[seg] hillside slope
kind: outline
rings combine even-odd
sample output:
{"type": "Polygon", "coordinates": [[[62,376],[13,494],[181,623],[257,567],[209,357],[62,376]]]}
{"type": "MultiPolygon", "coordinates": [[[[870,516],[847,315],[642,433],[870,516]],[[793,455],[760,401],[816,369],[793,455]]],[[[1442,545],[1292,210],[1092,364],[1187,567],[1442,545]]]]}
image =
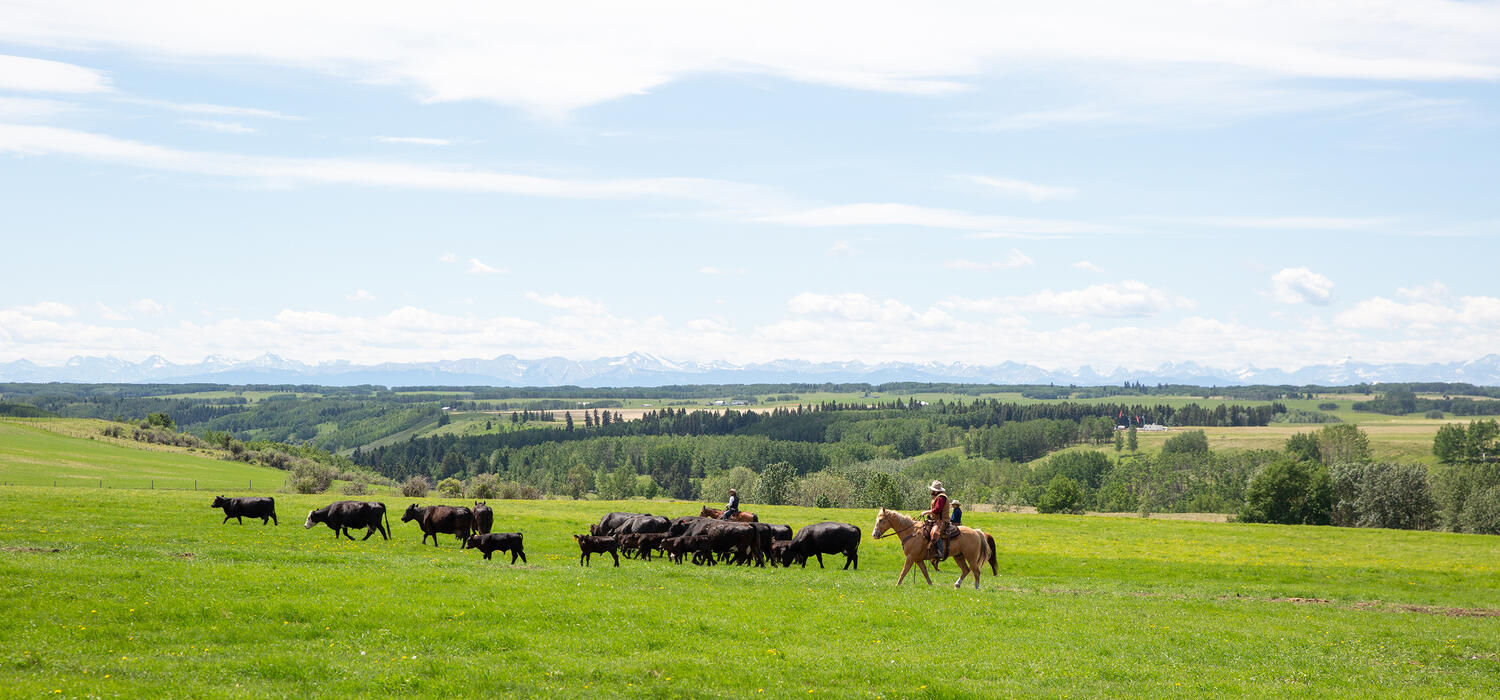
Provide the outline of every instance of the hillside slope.
{"type": "Polygon", "coordinates": [[[244,490],[249,489],[270,490],[280,488],[286,480],[286,472],[270,468],[217,459],[204,452],[106,437],[100,431],[110,423],[105,421],[76,419],[0,419],[0,482],[8,484],[78,486],[103,486],[109,488],[138,488],[205,489],[244,490]]]}

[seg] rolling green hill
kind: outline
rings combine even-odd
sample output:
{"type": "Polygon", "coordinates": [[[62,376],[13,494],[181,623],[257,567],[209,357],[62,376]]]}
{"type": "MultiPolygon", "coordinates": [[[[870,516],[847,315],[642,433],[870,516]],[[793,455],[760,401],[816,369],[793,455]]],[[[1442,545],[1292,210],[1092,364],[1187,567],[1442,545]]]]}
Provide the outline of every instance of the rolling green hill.
{"type": "Polygon", "coordinates": [[[106,421],[79,419],[0,419],[0,482],[14,484],[73,486],[103,486],[107,488],[149,488],[192,489],[195,482],[198,489],[279,489],[286,480],[286,471],[228,461],[182,448],[143,444],[128,440],[107,438],[100,433],[106,421]]]}

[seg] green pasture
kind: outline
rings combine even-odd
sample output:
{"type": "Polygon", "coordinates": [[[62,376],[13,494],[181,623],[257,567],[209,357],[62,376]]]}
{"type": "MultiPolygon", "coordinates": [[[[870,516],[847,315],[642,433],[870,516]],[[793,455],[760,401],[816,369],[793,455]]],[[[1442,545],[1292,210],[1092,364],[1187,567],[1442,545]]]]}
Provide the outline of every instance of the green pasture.
{"type": "Polygon", "coordinates": [[[444,535],[439,547],[421,546],[416,526],[397,522],[408,499],[388,497],[396,539],[350,542],[300,527],[307,510],[339,497],[276,494],[281,526],[222,524],[205,493],[21,486],[0,489],[0,675],[7,696],[241,697],[508,696],[747,697],[1257,696],[1492,697],[1499,670],[1500,599],[1500,538],[1439,533],[999,514],[968,515],[998,542],[1000,576],[985,574],[982,590],[951,588],[957,567],[947,563],[931,588],[920,580],[894,585],[901,562],[896,541],[869,539],[874,512],[750,506],[770,522],[849,521],[864,530],[859,570],[843,571],[842,556],[825,556],[828,568],[760,569],[632,561],[579,567],[571,535],[611,510],[644,510],[671,515],[697,513],[698,503],[495,501],[497,531],[523,531],[530,564],[513,566],[503,553],[488,563],[444,535]]]}
{"type": "Polygon", "coordinates": [[[104,437],[99,430],[111,424],[104,421],[77,419],[0,419],[0,482],[8,484],[76,486],[95,486],[101,483],[107,488],[191,489],[195,485],[200,489],[243,489],[252,485],[260,489],[281,488],[287,473],[275,469],[219,459],[208,452],[191,452],[183,448],[149,446],[129,440],[104,437]]]}

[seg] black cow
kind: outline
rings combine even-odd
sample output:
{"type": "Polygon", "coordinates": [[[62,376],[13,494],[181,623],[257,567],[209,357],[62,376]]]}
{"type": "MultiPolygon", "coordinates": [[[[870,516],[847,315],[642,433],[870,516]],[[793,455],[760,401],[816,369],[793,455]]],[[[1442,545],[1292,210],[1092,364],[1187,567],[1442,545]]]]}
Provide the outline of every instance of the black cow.
{"type": "Polygon", "coordinates": [[[324,523],[333,531],[336,539],[341,534],[351,540],[355,539],[349,533],[350,529],[367,528],[367,533],[361,541],[367,540],[378,530],[385,539],[389,540],[389,527],[385,503],[378,502],[338,501],[322,508],[310,511],[304,526],[307,530],[319,523],[324,523]]]}
{"type": "Polygon", "coordinates": [[[846,558],[845,570],[852,564],[857,571],[860,529],[852,524],[835,522],[824,522],[807,526],[798,531],[783,555],[782,564],[789,567],[795,559],[804,567],[809,556],[816,556],[821,569],[823,566],[822,554],[844,554],[846,558]]]}
{"type": "Polygon", "coordinates": [[[700,526],[699,531],[688,534],[699,534],[709,537],[714,553],[732,555],[735,564],[743,565],[752,562],[763,565],[763,552],[760,546],[760,539],[753,524],[711,520],[708,524],[700,526]]]}
{"type": "Polygon", "coordinates": [[[512,555],[512,565],[516,560],[518,556],[523,563],[527,562],[523,547],[523,539],[521,533],[486,533],[474,535],[465,540],[463,549],[479,549],[483,554],[485,560],[491,559],[491,554],[495,551],[509,551],[512,555]]]}
{"type": "Polygon", "coordinates": [[[473,522],[473,514],[469,508],[440,505],[420,507],[412,503],[402,516],[402,523],[415,520],[424,533],[422,543],[425,544],[428,537],[432,538],[434,546],[438,546],[437,533],[454,534],[462,546],[462,541],[468,539],[473,522]]]}
{"type": "Polygon", "coordinates": [[[661,545],[670,560],[680,564],[685,554],[694,554],[694,563],[702,564],[705,557],[709,563],[712,563],[712,543],[709,537],[702,535],[686,535],[666,538],[661,545]]]}
{"type": "Polygon", "coordinates": [[[483,501],[476,501],[472,511],[474,519],[472,530],[475,534],[486,534],[491,532],[493,525],[493,510],[483,501]]]}
{"type": "Polygon", "coordinates": [[[591,565],[591,555],[595,553],[608,553],[614,558],[614,566],[619,567],[619,541],[614,536],[573,535],[580,547],[580,565],[591,565]]]}
{"type": "MultiPolygon", "coordinates": [[[[763,553],[771,553],[773,542],[782,541],[790,541],[792,537],[792,528],[788,525],[776,525],[765,523],[756,522],[747,524],[754,528],[759,539],[759,547],[763,553]]],[[[763,562],[758,562],[757,565],[764,566],[763,562]]],[[[776,564],[773,559],[772,564],[776,564]]]]}
{"type": "Polygon", "coordinates": [[[243,497],[227,498],[223,496],[217,496],[210,507],[223,509],[225,515],[221,524],[227,523],[229,518],[236,518],[239,524],[243,524],[243,517],[260,518],[265,526],[270,520],[280,526],[275,511],[275,503],[273,497],[243,497]]]}
{"type": "Polygon", "coordinates": [[[611,532],[606,534],[620,535],[627,534],[664,533],[669,530],[671,523],[665,516],[659,516],[641,515],[632,517],[620,524],[611,532]]]}
{"type": "Polygon", "coordinates": [[[602,517],[600,522],[596,525],[590,526],[590,535],[609,535],[613,533],[615,529],[626,521],[633,517],[650,514],[638,513],[616,512],[611,512],[602,517]]]}
{"type": "Polygon", "coordinates": [[[668,530],[669,537],[678,537],[687,534],[690,528],[695,529],[716,521],[712,519],[699,516],[683,516],[672,520],[668,530]]]}
{"type": "Polygon", "coordinates": [[[787,549],[791,546],[790,540],[777,540],[772,542],[769,551],[767,559],[771,562],[772,566],[776,566],[784,561],[787,549]]]}

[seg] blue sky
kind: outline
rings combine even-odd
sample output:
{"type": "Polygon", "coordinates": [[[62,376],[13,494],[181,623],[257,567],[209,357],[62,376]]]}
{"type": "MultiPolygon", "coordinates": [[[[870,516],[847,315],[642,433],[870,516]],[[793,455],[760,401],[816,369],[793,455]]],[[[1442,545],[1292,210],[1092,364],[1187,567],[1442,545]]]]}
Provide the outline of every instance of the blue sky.
{"type": "Polygon", "coordinates": [[[1373,362],[1466,360],[1500,349],[1500,290],[1493,278],[1500,231],[1500,5],[1494,2],[1304,3],[953,3],[915,15],[908,4],[772,3],[710,11],[695,3],[585,4],[511,8],[456,2],[441,14],[405,3],[278,3],[177,7],[168,3],[4,2],[0,3],[0,222],[7,262],[0,278],[0,359],[58,363],[73,355],[160,356],[179,362],[274,353],[306,361],[416,361],[509,354],[587,359],[639,350],[678,360],[899,360],[1145,368],[1168,362],[1289,368],[1350,358],[1373,362]]]}

